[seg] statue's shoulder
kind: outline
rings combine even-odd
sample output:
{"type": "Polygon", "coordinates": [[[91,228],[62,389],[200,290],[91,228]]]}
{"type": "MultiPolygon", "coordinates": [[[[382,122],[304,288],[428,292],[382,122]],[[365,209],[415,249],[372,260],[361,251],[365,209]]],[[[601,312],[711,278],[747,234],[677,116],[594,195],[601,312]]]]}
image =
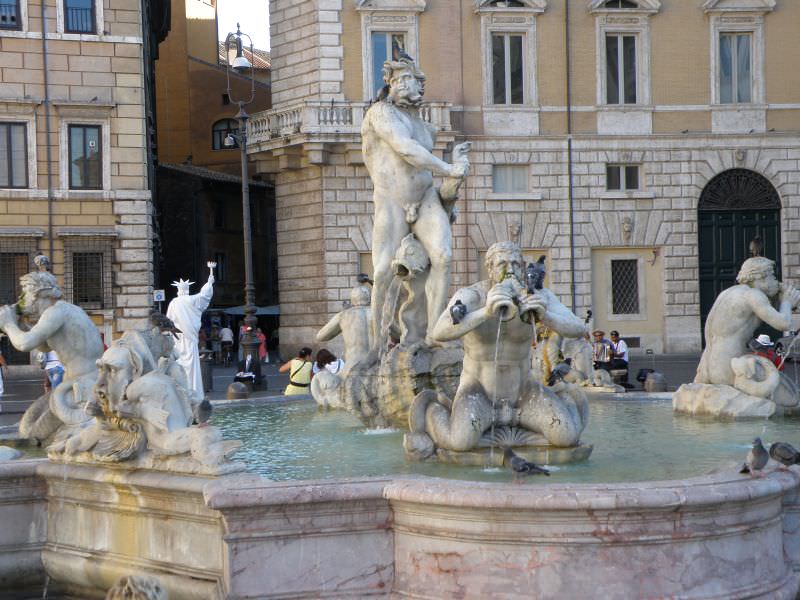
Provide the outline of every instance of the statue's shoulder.
{"type": "Polygon", "coordinates": [[[489,280],[484,280],[469,286],[459,289],[454,296],[454,299],[460,299],[465,304],[481,305],[485,303],[486,296],[490,286],[489,280]]]}

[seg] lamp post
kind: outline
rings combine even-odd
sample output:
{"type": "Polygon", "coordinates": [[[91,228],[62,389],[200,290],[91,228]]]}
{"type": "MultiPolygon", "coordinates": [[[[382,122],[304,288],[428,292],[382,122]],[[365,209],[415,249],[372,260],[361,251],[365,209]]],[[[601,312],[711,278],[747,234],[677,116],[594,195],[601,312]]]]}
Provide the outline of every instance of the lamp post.
{"type": "Polygon", "coordinates": [[[242,184],[242,201],[245,280],[244,293],[245,297],[244,322],[246,330],[242,340],[243,356],[251,355],[254,360],[258,360],[258,350],[259,342],[256,335],[257,318],[254,297],[255,287],[253,277],[252,242],[247,149],[247,123],[249,116],[244,107],[254,100],[254,74],[250,72],[250,94],[248,98],[235,99],[232,92],[231,83],[231,70],[240,76],[253,68],[250,62],[244,54],[242,36],[246,36],[249,41],[250,56],[253,56],[253,45],[250,36],[241,32],[237,22],[237,32],[227,34],[225,42],[227,69],[227,94],[230,101],[238,104],[239,109],[235,118],[240,122],[238,134],[229,133],[223,142],[226,147],[233,147],[238,140],[241,154],[242,184]],[[230,55],[235,49],[236,55],[232,62],[230,55]]]}

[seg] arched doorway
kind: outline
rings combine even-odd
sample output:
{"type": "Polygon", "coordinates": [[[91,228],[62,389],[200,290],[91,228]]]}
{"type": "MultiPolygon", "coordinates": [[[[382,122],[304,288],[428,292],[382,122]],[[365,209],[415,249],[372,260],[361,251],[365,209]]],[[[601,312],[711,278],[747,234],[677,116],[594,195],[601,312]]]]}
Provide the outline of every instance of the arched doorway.
{"type": "MultiPolygon", "coordinates": [[[[736,276],[744,260],[749,257],[749,243],[757,236],[761,238],[763,245],[763,255],[776,262],[776,273],[780,278],[781,268],[781,255],[780,200],[777,192],[768,179],[755,172],[745,169],[730,169],[719,174],[710,180],[701,193],[698,205],[698,239],[701,327],[704,332],[706,318],[718,294],[736,283],[736,276]]],[[[775,331],[767,331],[775,339],[775,331]]]]}

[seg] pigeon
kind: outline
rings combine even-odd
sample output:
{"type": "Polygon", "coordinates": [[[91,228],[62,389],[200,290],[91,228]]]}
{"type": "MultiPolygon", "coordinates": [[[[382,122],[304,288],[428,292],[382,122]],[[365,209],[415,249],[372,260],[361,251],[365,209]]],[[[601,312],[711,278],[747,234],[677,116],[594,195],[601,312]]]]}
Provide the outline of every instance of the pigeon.
{"type": "Polygon", "coordinates": [[[213,409],[213,407],[209,400],[206,398],[197,406],[195,419],[199,425],[203,426],[207,423],[211,416],[213,409]]]}
{"type": "Polygon", "coordinates": [[[788,443],[780,442],[772,443],[769,449],[769,456],[778,462],[782,463],[786,467],[791,465],[800,463],[800,452],[788,443]]]}
{"type": "Polygon", "coordinates": [[[364,273],[359,273],[357,276],[357,282],[360,284],[369,283],[367,284],[373,285],[374,283],[372,279],[370,278],[368,274],[364,273]]]}
{"type": "Polygon", "coordinates": [[[541,255],[536,263],[529,263],[526,269],[526,286],[529,293],[534,293],[538,290],[542,290],[546,273],[545,266],[545,255],[541,255]]]}
{"type": "Polygon", "coordinates": [[[553,368],[547,382],[547,387],[552,387],[556,382],[560,381],[564,381],[566,376],[568,375],[571,370],[571,366],[567,361],[556,364],[553,368]]]}
{"type": "Polygon", "coordinates": [[[465,316],[467,312],[467,308],[460,299],[457,299],[450,308],[450,314],[453,325],[457,325],[462,321],[465,316]]]}
{"type": "Polygon", "coordinates": [[[526,460],[518,455],[508,446],[504,451],[504,464],[510,466],[514,475],[515,482],[518,476],[524,476],[538,474],[549,476],[550,472],[546,469],[526,460]]]}
{"type": "Polygon", "coordinates": [[[768,452],[764,447],[760,438],[755,438],[752,446],[747,455],[745,463],[739,473],[749,473],[753,476],[764,468],[768,462],[769,456],[768,452]]]}
{"type": "Polygon", "coordinates": [[[751,257],[756,257],[763,256],[763,242],[760,236],[756,236],[750,241],[748,249],[751,257]]]}
{"type": "Polygon", "coordinates": [[[174,335],[182,332],[177,328],[172,320],[158,311],[152,311],[149,316],[150,323],[153,327],[157,327],[161,333],[168,332],[174,335]]]}

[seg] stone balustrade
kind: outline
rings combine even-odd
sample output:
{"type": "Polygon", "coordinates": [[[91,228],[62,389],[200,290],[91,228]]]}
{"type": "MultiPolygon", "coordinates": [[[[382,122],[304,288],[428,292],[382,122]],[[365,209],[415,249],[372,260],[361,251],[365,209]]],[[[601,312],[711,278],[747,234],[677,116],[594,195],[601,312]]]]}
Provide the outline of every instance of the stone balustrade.
{"type": "MultiPolygon", "coordinates": [[[[325,135],[359,135],[364,114],[371,104],[363,102],[340,102],[304,101],[287,107],[260,112],[251,116],[248,126],[248,139],[252,152],[269,149],[273,146],[284,145],[283,138],[300,134],[312,141],[325,141],[325,135]]],[[[425,103],[420,109],[420,114],[425,121],[434,125],[438,131],[448,131],[452,129],[450,119],[450,103],[425,103]]]]}

